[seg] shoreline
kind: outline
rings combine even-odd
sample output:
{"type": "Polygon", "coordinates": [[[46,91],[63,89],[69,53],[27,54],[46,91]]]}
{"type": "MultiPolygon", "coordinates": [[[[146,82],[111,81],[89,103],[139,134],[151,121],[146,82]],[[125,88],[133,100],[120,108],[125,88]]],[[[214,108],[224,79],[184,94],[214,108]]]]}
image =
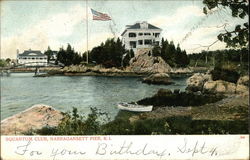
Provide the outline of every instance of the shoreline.
{"type": "MultiPolygon", "coordinates": [[[[212,125],[211,122],[217,123],[218,127],[224,127],[225,123],[229,123],[234,126],[240,124],[239,128],[242,128],[248,120],[248,115],[247,117],[248,110],[249,100],[248,102],[249,95],[239,94],[235,94],[231,95],[228,95],[220,100],[215,102],[203,104],[198,106],[166,106],[156,107],[153,111],[149,112],[145,112],[137,113],[125,111],[119,111],[113,120],[108,122],[103,125],[113,125],[113,124],[121,121],[121,123],[130,123],[127,125],[133,125],[139,123],[144,126],[148,121],[153,122],[160,121],[168,121],[169,125],[173,127],[170,123],[178,123],[176,124],[179,128],[186,123],[193,123],[212,125]],[[179,119],[184,119],[182,120],[179,122],[179,119]],[[183,123],[181,126],[179,123],[183,123]]],[[[17,133],[17,135],[25,135],[31,131],[39,130],[48,125],[52,127],[57,127],[60,123],[65,113],[55,109],[51,106],[43,105],[38,105],[31,106],[31,107],[12,116],[6,118],[1,121],[1,128],[3,135],[13,135],[13,133],[17,133]],[[28,119],[26,115],[32,115],[28,119]],[[25,131],[24,126],[28,126],[25,131]],[[16,132],[19,130],[21,132],[16,132]]],[[[195,127],[195,132],[198,128],[195,127]]],[[[236,133],[241,133],[240,130],[236,133]]],[[[124,130],[127,128],[123,128],[124,130]]],[[[232,131],[236,132],[235,130],[232,131]]]]}
{"type": "MultiPolygon", "coordinates": [[[[157,73],[151,72],[138,72],[126,70],[127,69],[105,68],[96,69],[93,67],[88,67],[83,70],[83,71],[65,70],[64,68],[58,67],[47,67],[49,68],[40,69],[40,74],[38,75],[33,76],[36,77],[41,77],[60,76],[96,76],[121,77],[125,76],[126,77],[144,77],[157,73]]],[[[172,77],[181,77],[190,76],[197,72],[192,71],[186,72],[172,71],[170,72],[166,72],[172,77]]],[[[20,69],[16,68],[18,69],[11,69],[10,72],[11,70],[10,74],[13,73],[34,73],[35,75],[35,68],[24,68],[20,69]]]]}

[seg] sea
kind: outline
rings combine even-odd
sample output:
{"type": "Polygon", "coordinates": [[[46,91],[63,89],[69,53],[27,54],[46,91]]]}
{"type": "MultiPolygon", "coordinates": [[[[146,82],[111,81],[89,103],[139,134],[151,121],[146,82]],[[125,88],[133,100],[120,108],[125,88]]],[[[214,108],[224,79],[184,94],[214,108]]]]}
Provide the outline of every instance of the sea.
{"type": "Polygon", "coordinates": [[[186,85],[186,81],[188,77],[173,78],[174,84],[168,85],[150,85],[140,82],[141,77],[116,77],[94,76],[62,76],[40,77],[33,77],[35,73],[12,73],[8,76],[1,76],[1,120],[11,116],[20,112],[36,104],[45,104],[53,107],[58,110],[65,112],[72,111],[73,106],[77,108],[80,114],[85,115],[90,114],[90,108],[94,107],[101,110],[102,112],[106,112],[112,120],[116,116],[119,110],[117,107],[117,103],[122,102],[134,102],[153,95],[161,88],[172,89],[170,90],[179,89],[184,92],[186,85]]]}

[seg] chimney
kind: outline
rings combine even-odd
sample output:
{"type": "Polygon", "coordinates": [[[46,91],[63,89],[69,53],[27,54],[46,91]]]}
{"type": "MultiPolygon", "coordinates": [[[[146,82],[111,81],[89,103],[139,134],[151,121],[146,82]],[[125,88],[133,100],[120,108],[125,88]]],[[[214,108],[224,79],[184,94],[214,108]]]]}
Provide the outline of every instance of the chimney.
{"type": "Polygon", "coordinates": [[[148,29],[148,23],[146,21],[142,21],[144,22],[140,23],[140,28],[144,29],[148,29]]]}

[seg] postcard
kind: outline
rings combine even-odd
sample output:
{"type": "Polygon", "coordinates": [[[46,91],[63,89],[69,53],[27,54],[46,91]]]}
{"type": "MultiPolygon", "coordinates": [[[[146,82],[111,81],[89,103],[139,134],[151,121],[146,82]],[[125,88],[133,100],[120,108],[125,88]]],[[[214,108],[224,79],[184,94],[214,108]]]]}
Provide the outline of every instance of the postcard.
{"type": "Polygon", "coordinates": [[[50,1],[28,1],[2,0],[1,5],[1,52],[0,61],[1,91],[1,159],[6,160],[103,160],[107,159],[122,160],[126,159],[147,160],[168,160],[195,159],[204,160],[211,159],[215,160],[234,159],[244,160],[249,159],[249,23],[248,0],[225,1],[221,0],[184,1],[142,0],[92,0],[72,1],[68,0],[50,1]]]}

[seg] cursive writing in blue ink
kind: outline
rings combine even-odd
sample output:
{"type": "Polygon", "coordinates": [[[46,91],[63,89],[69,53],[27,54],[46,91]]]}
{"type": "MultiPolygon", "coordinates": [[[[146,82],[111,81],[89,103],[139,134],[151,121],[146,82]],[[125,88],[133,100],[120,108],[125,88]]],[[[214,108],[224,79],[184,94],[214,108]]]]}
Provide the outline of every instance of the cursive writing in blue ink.
{"type": "Polygon", "coordinates": [[[197,142],[193,145],[189,145],[187,140],[185,137],[184,142],[184,144],[178,147],[178,152],[185,153],[191,153],[192,157],[194,157],[196,153],[197,154],[207,154],[211,156],[216,156],[218,155],[217,150],[217,148],[216,147],[212,147],[210,148],[206,146],[206,142],[203,142],[201,146],[199,143],[199,141],[195,141],[197,142]]]}
{"type": "Polygon", "coordinates": [[[143,147],[138,149],[137,147],[136,150],[133,146],[133,142],[127,143],[125,140],[122,145],[114,147],[113,145],[109,145],[105,143],[99,143],[96,151],[96,155],[108,155],[106,154],[113,155],[122,155],[126,154],[135,155],[155,155],[161,158],[167,154],[166,151],[166,149],[164,149],[160,151],[153,149],[149,149],[148,144],[143,145],[143,147]]]}
{"type": "Polygon", "coordinates": [[[29,154],[31,156],[38,155],[42,155],[42,152],[39,151],[29,150],[28,146],[29,147],[31,143],[31,141],[28,141],[27,144],[19,146],[17,146],[17,148],[15,152],[16,154],[21,155],[29,154]]]}
{"type": "Polygon", "coordinates": [[[87,153],[85,152],[79,151],[75,151],[64,149],[57,149],[53,148],[51,152],[51,155],[49,156],[53,157],[53,160],[56,159],[57,156],[72,155],[83,155],[87,153]]]}

